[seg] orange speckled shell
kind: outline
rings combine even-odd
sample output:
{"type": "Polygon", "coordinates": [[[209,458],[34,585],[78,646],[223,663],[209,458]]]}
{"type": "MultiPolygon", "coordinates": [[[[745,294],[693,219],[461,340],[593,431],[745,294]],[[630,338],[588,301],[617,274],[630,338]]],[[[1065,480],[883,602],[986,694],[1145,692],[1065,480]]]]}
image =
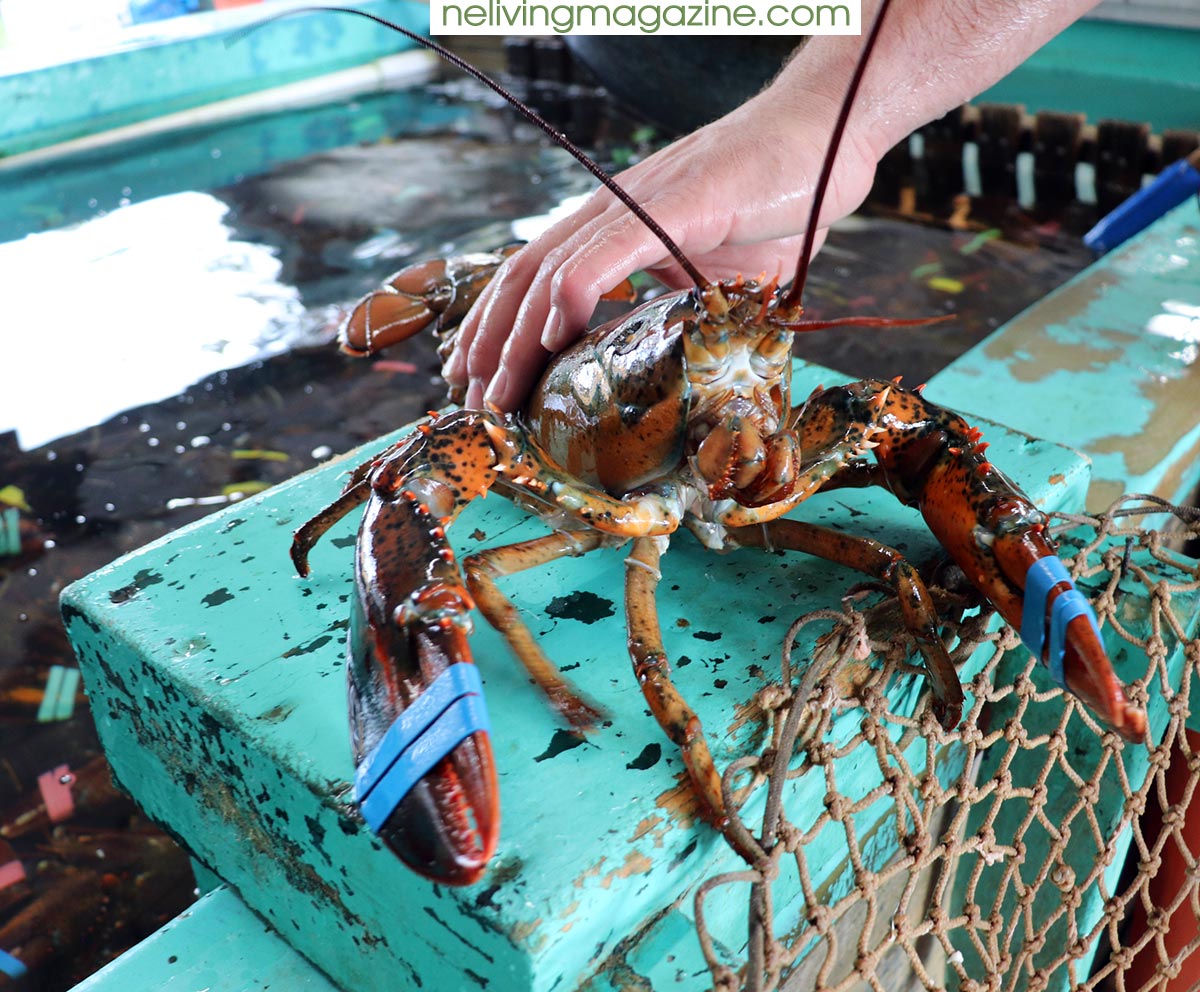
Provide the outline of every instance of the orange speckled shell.
{"type": "Polygon", "coordinates": [[[671,471],[683,460],[690,389],[685,374],[681,335],[686,322],[696,319],[692,296],[675,294],[646,304],[618,320],[595,329],[551,362],[524,413],[525,424],[540,446],[566,471],[615,495],[624,494],[671,471]]]}

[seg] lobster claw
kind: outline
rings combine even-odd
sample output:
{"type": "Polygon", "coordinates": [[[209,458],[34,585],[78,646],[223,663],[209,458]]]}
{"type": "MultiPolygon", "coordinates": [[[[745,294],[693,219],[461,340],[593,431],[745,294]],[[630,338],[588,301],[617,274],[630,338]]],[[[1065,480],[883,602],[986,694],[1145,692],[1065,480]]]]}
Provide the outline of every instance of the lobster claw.
{"type": "Polygon", "coordinates": [[[431,260],[410,265],[391,276],[381,288],[368,294],[357,302],[339,332],[339,343],[342,351],[356,357],[368,356],[411,337],[433,324],[438,335],[446,339],[465,316],[504,260],[518,249],[519,245],[511,245],[497,251],[463,255],[443,260],[431,260]]]}
{"type": "MultiPolygon", "coordinates": [[[[1113,669],[1090,604],[1076,588],[1070,575],[1039,528],[1020,534],[1001,535],[994,541],[993,552],[1004,573],[1024,590],[1020,604],[1019,628],[1022,640],[1034,656],[1045,663],[1053,680],[1076,696],[1109,727],[1126,740],[1136,743],[1146,740],[1148,727],[1146,711],[1130,702],[1113,669]]],[[[1017,617],[1008,616],[1010,623],[1017,623],[1017,617]]]]}
{"type": "Polygon", "coordinates": [[[358,357],[367,356],[419,333],[442,314],[453,300],[453,287],[446,279],[446,261],[434,260],[410,266],[394,274],[385,285],[358,301],[339,332],[339,344],[345,353],[358,357]]]}
{"type": "Polygon", "coordinates": [[[408,867],[433,881],[450,885],[470,885],[482,877],[499,837],[499,793],[481,684],[467,646],[469,602],[462,591],[441,582],[411,597],[402,595],[413,562],[396,534],[412,523],[411,505],[375,499],[367,508],[356,554],[357,589],[349,633],[351,729],[356,768],[355,796],[367,824],[408,867]]]}

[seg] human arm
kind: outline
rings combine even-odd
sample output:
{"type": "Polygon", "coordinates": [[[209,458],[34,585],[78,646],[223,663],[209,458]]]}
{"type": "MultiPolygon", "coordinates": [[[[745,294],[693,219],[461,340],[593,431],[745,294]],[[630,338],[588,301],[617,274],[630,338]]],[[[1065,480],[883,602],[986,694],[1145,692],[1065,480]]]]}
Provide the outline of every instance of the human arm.
{"type": "MultiPolygon", "coordinates": [[[[858,37],[818,36],[759,94],[734,111],[660,151],[617,177],[710,279],[766,271],[787,277],[793,267],[829,136],[862,42],[858,37]]],[[[1097,0],[907,0],[893,5],[849,121],[818,224],[822,230],[857,207],[868,193],[877,163],[895,142],[985,89],[1090,8],[1097,0]]],[[[690,284],[656,238],[603,188],[574,213],[551,227],[507,262],[460,328],[459,345],[445,371],[449,380],[467,388],[467,404],[477,406],[483,398],[505,410],[520,404],[551,352],[566,346],[582,332],[600,295],[640,268],[675,288],[690,284]]],[[[875,13],[877,0],[863,0],[864,25],[875,13]]]]}

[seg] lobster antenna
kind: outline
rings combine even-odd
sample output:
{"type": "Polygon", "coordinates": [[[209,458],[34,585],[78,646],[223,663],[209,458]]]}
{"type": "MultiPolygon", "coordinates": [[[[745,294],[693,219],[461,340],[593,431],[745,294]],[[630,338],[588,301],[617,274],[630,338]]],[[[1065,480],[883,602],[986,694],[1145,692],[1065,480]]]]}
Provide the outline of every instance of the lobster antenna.
{"type": "Polygon", "coordinates": [[[844,131],[859,87],[882,25],[890,0],[882,0],[871,27],[852,77],[832,133],[830,146],[825,158],[814,192],[809,220],[794,279],[782,305],[789,308],[797,305],[803,292],[816,235],[820,211],[844,131]]]}
{"type": "Polygon", "coordinates": [[[275,14],[233,33],[226,43],[231,44],[241,40],[254,31],[281,18],[303,13],[335,12],[360,16],[399,33],[428,49],[492,90],[579,162],[646,226],[660,241],[672,257],[701,291],[712,285],[698,270],[669,235],[631,195],[584,152],[530,107],[485,74],[446,48],[426,37],[370,12],[342,6],[313,6],[288,9],[275,14]]]}

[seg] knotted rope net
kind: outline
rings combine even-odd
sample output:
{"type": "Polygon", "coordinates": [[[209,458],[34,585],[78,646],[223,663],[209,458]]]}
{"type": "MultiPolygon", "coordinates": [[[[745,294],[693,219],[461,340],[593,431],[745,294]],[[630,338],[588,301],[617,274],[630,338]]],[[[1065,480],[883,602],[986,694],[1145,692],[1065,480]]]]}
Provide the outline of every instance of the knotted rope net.
{"type": "Polygon", "coordinates": [[[1200,890],[1200,864],[1185,839],[1187,805],[1200,777],[1200,737],[1188,738],[1189,698],[1200,660],[1196,623],[1200,562],[1176,549],[1200,535],[1200,511],[1133,494],[1097,516],[1056,514],[1053,530],[1077,586],[1091,599],[1119,673],[1136,705],[1150,705],[1152,744],[1129,745],[1048,680],[1010,627],[998,627],[951,576],[942,576],[935,595],[969,700],[961,726],[947,733],[926,704],[892,707],[896,679],[912,679],[911,650],[894,600],[862,605],[865,588],[854,589],[840,610],[813,611],[794,622],[783,650],[781,681],[762,690],[758,702],[770,725],[765,748],[733,763],[724,774],[727,808],[760,855],[755,866],[709,878],[694,896],[695,922],[715,990],[794,989],[1131,990],[1154,988],[1187,968],[1200,973],[1200,890]],[[716,926],[710,908],[743,903],[730,889],[749,890],[745,927],[716,926]],[[792,657],[797,636],[820,629],[810,659],[792,657]],[[1164,526],[1145,527],[1149,513],[1164,526]]]}

